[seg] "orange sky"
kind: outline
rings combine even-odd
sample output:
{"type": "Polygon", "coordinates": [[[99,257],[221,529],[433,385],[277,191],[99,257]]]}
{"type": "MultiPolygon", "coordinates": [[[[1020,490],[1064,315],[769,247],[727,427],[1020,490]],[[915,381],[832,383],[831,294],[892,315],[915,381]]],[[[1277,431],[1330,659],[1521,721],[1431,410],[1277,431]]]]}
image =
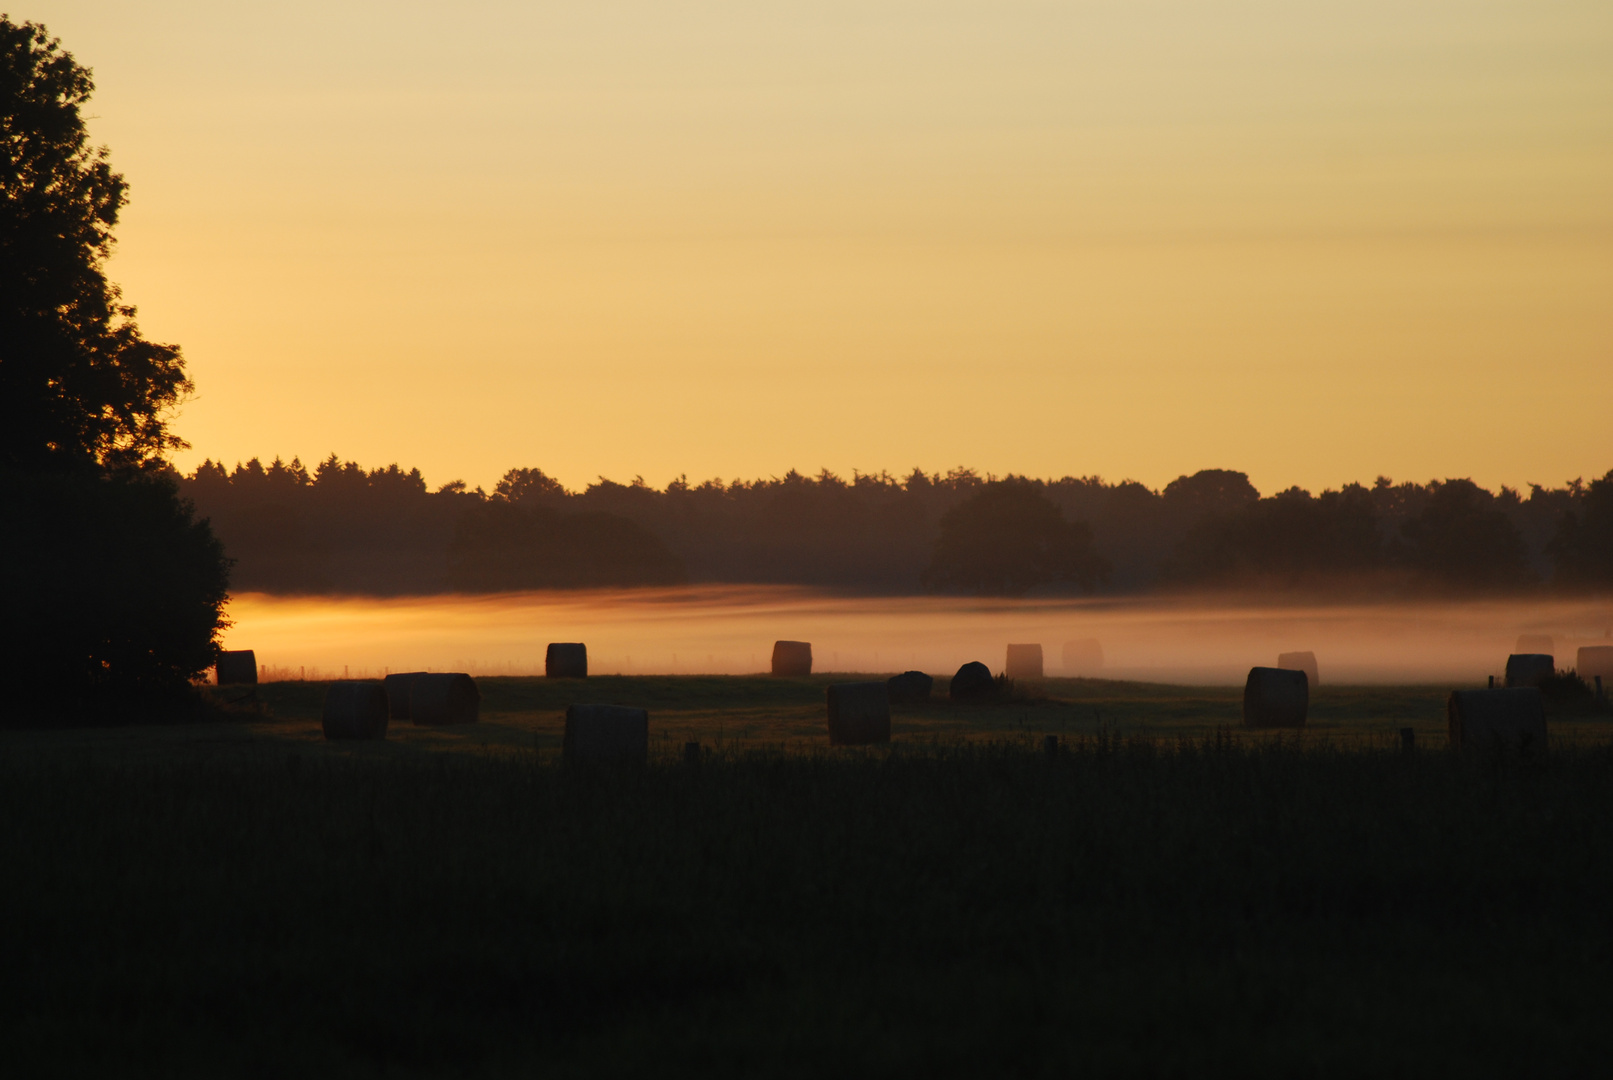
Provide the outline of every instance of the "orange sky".
{"type": "Polygon", "coordinates": [[[97,75],[92,130],[133,184],[113,271],[153,338],[182,344],[199,389],[176,426],[195,446],[179,463],[295,455],[420,466],[429,480],[491,485],[507,466],[536,465],[577,487],[602,474],[621,480],[922,468],[1133,477],[1155,486],[1200,467],[1244,468],[1261,489],[1467,474],[1486,484],[1556,483],[1613,469],[1613,4],[1594,2],[1028,3],[355,3],[43,2],[11,12],[44,23],[97,75]]]}

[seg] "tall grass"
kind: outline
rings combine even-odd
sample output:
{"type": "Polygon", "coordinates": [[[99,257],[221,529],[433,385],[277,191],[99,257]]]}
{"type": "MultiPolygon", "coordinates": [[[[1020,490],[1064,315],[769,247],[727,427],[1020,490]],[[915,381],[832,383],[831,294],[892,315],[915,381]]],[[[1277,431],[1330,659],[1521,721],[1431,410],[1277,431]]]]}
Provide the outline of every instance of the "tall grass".
{"type": "Polygon", "coordinates": [[[1282,741],[1120,739],[1099,731],[1049,759],[1026,743],[947,743],[863,752],[709,754],[697,767],[659,761],[639,770],[568,770],[535,753],[341,755],[284,747],[213,760],[199,754],[121,759],[66,751],[0,755],[0,906],[5,974],[0,1029],[18,1074],[397,1075],[572,1075],[812,1075],[857,1069],[897,1074],[1239,1071],[1280,1076],[1457,1070],[1478,1074],[1589,1068],[1613,1048],[1609,896],[1613,894],[1613,753],[1567,746],[1533,762],[1282,741]]]}

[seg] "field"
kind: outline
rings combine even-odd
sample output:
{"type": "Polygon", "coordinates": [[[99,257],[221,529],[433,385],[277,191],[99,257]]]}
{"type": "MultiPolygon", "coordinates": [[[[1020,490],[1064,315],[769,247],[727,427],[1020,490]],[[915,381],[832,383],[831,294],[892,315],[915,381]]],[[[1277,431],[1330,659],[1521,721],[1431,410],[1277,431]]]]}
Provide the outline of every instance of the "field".
{"type": "Polygon", "coordinates": [[[830,751],[822,734],[822,679],[667,678],[483,679],[484,722],[456,730],[395,727],[383,744],[325,744],[317,730],[320,684],[267,684],[242,723],[0,734],[0,915],[6,976],[0,1034],[15,1075],[698,1075],[1196,1073],[1211,1070],[1282,1076],[1453,1071],[1486,1075],[1591,1072],[1612,1052],[1613,721],[1604,715],[1552,718],[1552,751],[1534,759],[1464,759],[1443,751],[1443,688],[1319,688],[1304,737],[1239,732],[1237,691],[1052,680],[1024,700],[976,710],[939,705],[897,713],[893,748],[830,751]],[[566,770],[558,762],[561,709],[576,698],[646,705],[657,737],[648,769],[566,770]],[[1399,750],[1402,726],[1417,729],[1418,751],[1399,750]],[[699,765],[683,763],[683,742],[706,747],[699,765]],[[1044,734],[1063,738],[1058,758],[1040,753],[1044,734]]]}

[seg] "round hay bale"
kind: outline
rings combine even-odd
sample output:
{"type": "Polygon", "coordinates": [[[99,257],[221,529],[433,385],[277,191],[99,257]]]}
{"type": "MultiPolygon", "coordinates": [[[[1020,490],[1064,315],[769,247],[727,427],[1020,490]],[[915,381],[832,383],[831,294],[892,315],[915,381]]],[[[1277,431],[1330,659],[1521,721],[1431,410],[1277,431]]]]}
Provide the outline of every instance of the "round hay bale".
{"type": "Polygon", "coordinates": [[[779,640],[774,643],[771,661],[771,673],[775,676],[787,676],[796,677],[810,675],[812,670],[812,647],[810,642],[779,640]]]}
{"type": "Polygon", "coordinates": [[[933,687],[934,679],[929,675],[921,671],[908,671],[887,679],[888,698],[891,703],[923,703],[929,700],[933,687]]]}
{"type": "Polygon", "coordinates": [[[587,652],[585,643],[549,643],[546,650],[545,672],[547,678],[587,678],[587,652]]]}
{"type": "Polygon", "coordinates": [[[1576,657],[1576,674],[1589,683],[1597,677],[1601,677],[1605,686],[1613,688],[1613,646],[1588,646],[1579,648],[1576,657]]]}
{"type": "Polygon", "coordinates": [[[1061,653],[1062,665],[1066,674],[1075,675],[1082,675],[1103,671],[1105,663],[1104,656],[1100,642],[1096,639],[1089,638],[1063,642],[1061,653]]]}
{"type": "Polygon", "coordinates": [[[259,671],[253,650],[221,651],[215,666],[216,681],[218,685],[257,685],[259,671]]]}
{"type": "Polygon", "coordinates": [[[1251,728],[1304,728],[1308,709],[1308,679],[1304,671],[1264,667],[1252,667],[1246,680],[1243,698],[1243,724],[1251,728]]]}
{"type": "Polygon", "coordinates": [[[463,673],[418,673],[411,678],[409,686],[409,715],[415,725],[446,725],[476,723],[479,718],[479,691],[471,677],[463,673]]]}
{"type": "Polygon", "coordinates": [[[1042,645],[1038,644],[1008,644],[1006,652],[1005,675],[1011,679],[1042,679],[1044,670],[1042,645]]]}
{"type": "Polygon", "coordinates": [[[1449,740],[1452,748],[1465,751],[1502,751],[1522,753],[1545,752],[1547,733],[1542,694],[1534,687],[1509,688],[1451,692],[1447,705],[1449,740]]]}
{"type": "Polygon", "coordinates": [[[965,702],[991,700],[997,693],[997,685],[987,666],[979,661],[972,661],[961,666],[952,678],[949,687],[949,698],[956,702],[965,702]]]}
{"type": "Polygon", "coordinates": [[[1555,661],[1553,655],[1534,653],[1517,653],[1509,656],[1506,664],[1505,681],[1506,687],[1533,687],[1542,679],[1552,676],[1555,672],[1555,661]]]}
{"type": "Polygon", "coordinates": [[[428,673],[423,672],[391,673],[382,680],[388,700],[390,719],[394,721],[405,721],[410,719],[410,688],[414,679],[428,673]]]}
{"type": "Polygon", "coordinates": [[[864,745],[889,742],[891,730],[890,703],[887,683],[882,681],[831,684],[827,689],[828,731],[831,745],[864,745]]]}
{"type": "Polygon", "coordinates": [[[381,683],[374,681],[343,680],[331,683],[326,692],[322,715],[322,727],[327,740],[350,739],[384,739],[387,730],[389,710],[386,693],[381,683]]]}
{"type": "Polygon", "coordinates": [[[1514,649],[1515,654],[1531,654],[1554,655],[1556,650],[1554,638],[1550,635],[1538,634],[1522,634],[1517,639],[1514,649]]]}
{"type": "Polygon", "coordinates": [[[571,704],[566,709],[562,752],[564,761],[571,764],[593,762],[646,763],[648,753],[648,714],[646,709],[606,704],[571,704]]]}
{"type": "Polygon", "coordinates": [[[1275,666],[1280,669],[1305,671],[1309,683],[1309,687],[1313,688],[1319,684],[1319,678],[1316,658],[1313,652],[1309,651],[1281,652],[1275,666]]]}

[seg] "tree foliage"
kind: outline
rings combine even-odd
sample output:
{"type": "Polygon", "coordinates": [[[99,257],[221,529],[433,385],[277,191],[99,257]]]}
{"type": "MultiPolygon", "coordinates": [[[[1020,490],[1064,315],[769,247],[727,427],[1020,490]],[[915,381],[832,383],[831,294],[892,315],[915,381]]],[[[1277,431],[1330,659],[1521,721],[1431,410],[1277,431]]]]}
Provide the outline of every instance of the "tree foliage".
{"type": "Polygon", "coordinates": [[[184,444],[166,429],[169,411],[189,388],[178,349],[145,341],[104,267],[127,188],[102,149],[90,148],[81,111],[93,88],[91,77],[41,26],[0,17],[0,589],[7,603],[0,638],[0,673],[9,688],[4,716],[7,723],[96,722],[171,712],[193,700],[188,684],[215,660],[230,565],[205,521],[198,521],[161,457],[184,444]]]}
{"type": "Polygon", "coordinates": [[[125,465],[150,461],[184,444],[166,430],[169,411],[191,389],[178,348],[145,341],[118,288],[107,280],[103,265],[113,246],[113,230],[128,194],[124,178],[112,170],[106,149],[91,147],[81,110],[93,91],[92,75],[37,24],[15,22],[0,14],[0,302],[0,462],[22,466],[65,455],[87,457],[104,464],[125,465]]]}
{"type": "Polygon", "coordinates": [[[1030,481],[1012,479],[991,483],[942,516],[931,562],[923,574],[923,584],[932,589],[990,595],[1021,596],[1035,588],[1056,585],[1074,585],[1091,590],[1108,569],[1093,547],[1091,531],[1085,524],[1067,521],[1061,511],[1030,481]]]}
{"type": "Polygon", "coordinates": [[[1591,482],[1583,491],[1577,505],[1570,504],[1561,517],[1557,534],[1551,545],[1560,582],[1568,587],[1583,586],[1606,588],[1613,585],[1613,469],[1605,475],[1591,482]]]}

